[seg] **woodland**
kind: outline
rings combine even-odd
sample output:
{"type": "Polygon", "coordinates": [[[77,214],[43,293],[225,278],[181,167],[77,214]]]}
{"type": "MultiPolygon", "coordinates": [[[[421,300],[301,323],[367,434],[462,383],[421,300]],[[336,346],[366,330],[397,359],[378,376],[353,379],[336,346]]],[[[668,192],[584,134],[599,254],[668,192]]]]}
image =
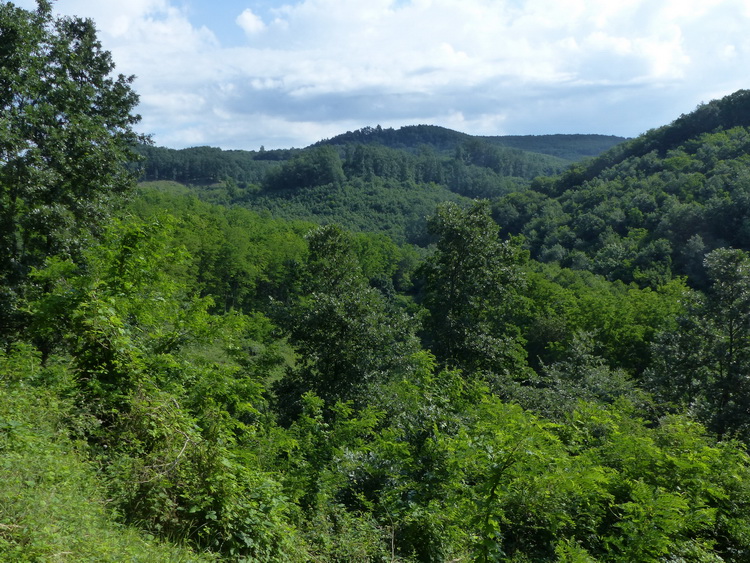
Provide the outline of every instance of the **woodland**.
{"type": "Polygon", "coordinates": [[[130,77],[118,75],[90,20],[55,17],[48,1],[38,0],[36,10],[0,5],[0,561],[295,561],[750,562],[750,91],[741,90],[632,139],[592,135],[476,137],[433,126],[367,127],[301,149],[237,151],[206,147],[177,150],[154,146],[136,131],[138,98],[130,77]]]}

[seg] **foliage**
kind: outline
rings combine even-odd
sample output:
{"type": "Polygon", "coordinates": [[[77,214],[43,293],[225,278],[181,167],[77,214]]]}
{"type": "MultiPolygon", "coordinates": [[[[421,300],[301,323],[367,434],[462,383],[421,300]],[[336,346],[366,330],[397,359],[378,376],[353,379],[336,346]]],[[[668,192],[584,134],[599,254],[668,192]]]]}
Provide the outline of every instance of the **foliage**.
{"type": "Polygon", "coordinates": [[[750,422],[747,411],[748,389],[745,376],[748,366],[750,347],[750,259],[744,251],[733,249],[717,249],[706,256],[705,263],[711,286],[704,296],[694,294],[687,298],[688,308],[680,318],[678,326],[661,334],[656,346],[658,359],[650,371],[650,383],[662,401],[690,410],[720,437],[730,433],[747,439],[750,422]]]}
{"type": "Polygon", "coordinates": [[[367,129],[337,137],[301,150],[277,151],[228,151],[207,147],[196,147],[179,151],[141,145],[137,151],[147,158],[142,167],[143,179],[151,182],[169,180],[191,185],[190,190],[204,200],[215,203],[240,205],[259,211],[269,211],[276,217],[307,220],[322,224],[337,223],[352,229],[387,234],[400,242],[426,244],[425,218],[433,214],[438,203],[480,197],[498,197],[526,186],[533,177],[561,172],[567,162],[536,151],[566,154],[575,161],[585,154],[596,154],[620,139],[594,136],[547,136],[499,138],[474,137],[431,126],[416,126],[399,130],[367,129]]]}
{"type": "Polygon", "coordinates": [[[655,290],[615,282],[611,283],[602,278],[585,271],[564,269],[556,265],[532,263],[526,277],[528,284],[525,294],[530,302],[524,335],[531,365],[536,368],[557,362],[568,352],[576,349],[574,340],[588,334],[595,354],[605,360],[609,366],[626,370],[639,377],[652,361],[651,345],[659,332],[674,328],[674,320],[684,309],[683,297],[687,288],[683,280],[674,280],[655,290]]]}
{"type": "Polygon", "coordinates": [[[554,156],[571,161],[576,161],[589,156],[595,156],[624,140],[620,137],[597,135],[536,135],[514,136],[473,136],[432,125],[413,125],[399,128],[366,127],[356,131],[350,131],[322,141],[316,144],[340,146],[351,145],[381,145],[386,147],[415,152],[422,146],[428,146],[440,153],[452,153],[465,142],[479,142],[488,146],[510,147],[526,151],[554,156]]]}
{"type": "Polygon", "coordinates": [[[108,485],[125,520],[172,539],[187,539],[199,546],[228,554],[272,560],[295,542],[286,524],[286,502],[277,494],[278,484],[260,468],[246,467],[242,461],[247,454],[235,449],[237,444],[256,432],[258,408],[262,406],[262,385],[248,357],[242,364],[233,362],[229,352],[257,329],[247,320],[208,315],[209,299],[191,296],[185,285],[185,254],[171,244],[168,224],[131,221],[114,225],[101,245],[90,250],[87,273],[78,275],[57,267],[39,273],[55,286],[33,309],[42,318],[50,300],[66,299],[68,316],[62,320],[63,340],[71,356],[79,407],[96,424],[85,433],[92,454],[103,464],[108,485]],[[193,360],[191,349],[212,346],[220,362],[208,363],[193,360]]]}
{"type": "Polygon", "coordinates": [[[270,168],[277,165],[279,159],[284,160],[296,151],[226,151],[213,147],[195,147],[179,150],[157,147],[146,144],[138,144],[135,149],[144,159],[137,169],[146,181],[174,181],[189,185],[209,185],[219,183],[231,178],[236,184],[236,188],[245,189],[250,185],[261,183],[265,175],[270,168]]]}
{"type": "Polygon", "coordinates": [[[425,304],[430,314],[427,321],[427,328],[438,358],[447,364],[470,371],[477,370],[515,374],[523,362],[520,344],[513,321],[522,303],[520,296],[524,283],[521,270],[525,256],[516,243],[499,239],[499,230],[489,215],[489,204],[479,202],[465,212],[455,205],[442,205],[430,223],[431,232],[439,237],[435,253],[429,258],[424,267],[425,287],[425,304]]]}
{"type": "MultiPolygon", "coordinates": [[[[193,270],[194,259],[180,241],[195,243],[189,221],[211,218],[209,208],[192,200],[164,198],[139,208],[148,221],[130,218],[111,225],[108,236],[86,253],[86,268],[55,258],[34,274],[38,290],[29,305],[36,340],[51,341],[44,369],[26,353],[14,356],[13,380],[35,373],[39,391],[67,399],[65,416],[58,423],[78,437],[79,451],[101,468],[93,485],[106,492],[124,521],[151,533],[235,560],[590,560],[657,561],[669,555],[708,561],[743,559],[747,553],[749,461],[738,444],[714,442],[700,426],[679,415],[645,421],[637,416],[651,408],[628,375],[615,343],[629,332],[634,346],[647,343],[660,315],[673,315],[678,288],[656,291],[613,286],[599,277],[549,268],[531,269],[519,249],[505,248],[486,206],[441,209],[442,241],[427,265],[436,276],[470,251],[478,257],[457,281],[496,280],[476,287],[511,293],[477,302],[481,330],[485,309],[518,331],[531,320],[558,314],[580,335],[556,340],[555,360],[513,381],[472,377],[472,358],[465,372],[442,368],[436,357],[419,349],[397,299],[371,285],[380,273],[393,276],[398,251],[383,240],[353,235],[332,225],[311,231],[299,262],[278,283],[297,283],[273,315],[284,323],[299,355],[283,358],[273,323],[259,312],[214,310],[193,270]],[[180,221],[155,212],[157,201],[185,204],[180,221]],[[281,386],[275,402],[265,389],[287,367],[281,386]],[[519,404],[504,402],[486,382],[519,404]],[[600,320],[601,333],[583,334],[600,320]]],[[[278,226],[250,214],[242,230],[278,226]]],[[[435,304],[441,292],[430,286],[435,304]]]]}
{"type": "Polygon", "coordinates": [[[207,553],[200,554],[156,541],[153,536],[117,524],[114,520],[103,489],[96,477],[95,465],[86,460],[86,447],[69,434],[72,415],[77,427],[87,422],[73,416],[76,409],[69,398],[62,397],[54,390],[67,387],[73,374],[65,364],[41,366],[38,353],[31,347],[18,344],[9,353],[0,355],[0,470],[3,476],[0,486],[0,559],[7,561],[120,561],[124,560],[193,561],[212,561],[216,558],[207,553]]]}
{"type": "Polygon", "coordinates": [[[92,20],[53,17],[50,2],[39,0],[37,10],[31,13],[6,2],[0,6],[0,27],[3,39],[0,52],[0,118],[3,133],[0,143],[0,282],[4,288],[0,296],[0,335],[4,336],[23,325],[17,310],[17,301],[22,295],[30,268],[40,265],[49,254],[76,256],[92,231],[96,231],[107,213],[109,200],[132,186],[133,179],[122,165],[134,157],[131,146],[138,138],[132,128],[139,118],[131,113],[139,99],[130,87],[133,78],[111,75],[114,67],[110,54],[101,49],[92,20]]]}
{"type": "Polygon", "coordinates": [[[374,178],[370,183],[357,177],[337,189],[325,185],[299,190],[273,192],[263,191],[252,195],[239,203],[259,213],[268,212],[274,217],[290,220],[301,220],[323,224],[339,224],[351,230],[386,234],[399,243],[426,244],[428,240],[425,231],[427,216],[431,215],[438,204],[445,201],[466,201],[464,198],[437,184],[431,183],[400,182],[395,180],[374,178]]]}
{"type": "Polygon", "coordinates": [[[192,278],[189,282],[203,296],[213,299],[212,311],[223,312],[234,310],[249,312],[256,309],[267,310],[271,299],[284,300],[288,297],[294,265],[303,259],[306,248],[304,236],[312,227],[310,223],[277,221],[240,208],[229,209],[203,203],[194,196],[174,194],[147,188],[128,209],[144,220],[156,219],[167,210],[176,218],[175,231],[176,244],[186,247],[189,264],[185,269],[192,278]]]}
{"type": "Polygon", "coordinates": [[[271,171],[264,180],[265,187],[269,190],[301,189],[325,185],[329,185],[334,188],[340,187],[344,180],[344,174],[340,157],[336,151],[330,147],[319,147],[304,152],[271,171]]]}
{"type": "Polygon", "coordinates": [[[409,357],[416,349],[417,343],[408,319],[387,301],[379,291],[369,286],[355,255],[353,241],[345,231],[335,226],[326,226],[312,231],[308,237],[309,251],[300,292],[292,306],[287,323],[291,342],[301,354],[300,361],[281,387],[293,387],[282,391],[282,402],[293,402],[296,389],[311,390],[330,403],[352,400],[360,405],[373,384],[395,376],[402,376],[409,372],[409,357]]]}
{"type": "Polygon", "coordinates": [[[531,178],[556,168],[558,161],[502,145],[581,151],[606,140],[541,138],[478,139],[427,126],[401,130],[363,130],[308,149],[235,154],[204,147],[175,152],[141,146],[160,182],[143,189],[113,219],[104,211],[126,187],[133,96],[127,78],[110,79],[111,61],[96,42],[91,21],[51,19],[49,3],[33,13],[1,5],[7,90],[0,196],[4,198],[2,244],[12,251],[2,270],[5,311],[0,367],[0,554],[2,560],[161,561],[742,561],[750,559],[750,461],[748,457],[748,255],[742,248],[748,139],[746,93],[740,92],[550,179],[531,178]],[[258,206],[263,212],[208,203],[172,180],[215,183],[201,192],[210,201],[258,206]],[[316,224],[273,217],[270,213],[314,219],[316,224]],[[493,204],[465,197],[500,197],[493,204]]]}
{"type": "Polygon", "coordinates": [[[705,288],[707,279],[702,256],[716,248],[731,246],[747,250],[750,246],[746,228],[748,205],[747,151],[749,146],[748,92],[740,91],[723,99],[712,102],[662,128],[652,131],[616,147],[588,163],[574,165],[556,179],[542,179],[532,182],[530,190],[506,195],[494,204],[494,216],[508,234],[524,234],[533,257],[545,262],[557,262],[565,266],[593,271],[613,280],[617,279],[655,288],[667,282],[674,274],[685,275],[693,287],[705,288]]]}

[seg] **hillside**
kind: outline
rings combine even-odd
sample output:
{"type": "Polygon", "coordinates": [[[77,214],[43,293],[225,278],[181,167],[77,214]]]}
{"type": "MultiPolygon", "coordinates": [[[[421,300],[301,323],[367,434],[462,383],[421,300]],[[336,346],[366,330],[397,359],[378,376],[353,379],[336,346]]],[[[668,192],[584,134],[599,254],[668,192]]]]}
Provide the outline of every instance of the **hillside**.
{"type": "MultiPolygon", "coordinates": [[[[474,136],[437,126],[418,125],[402,127],[398,130],[367,127],[353,132],[348,132],[316,143],[307,149],[326,145],[335,146],[342,157],[359,145],[377,145],[416,155],[429,151],[441,156],[453,156],[464,153],[463,159],[474,153],[487,154],[504,155],[504,160],[544,162],[549,169],[561,170],[566,164],[597,155],[626,140],[622,137],[598,135],[541,135],[519,136],[474,136]],[[516,150],[498,151],[498,146],[516,150]],[[555,158],[543,158],[542,154],[555,158]]],[[[227,150],[211,147],[196,147],[179,150],[143,145],[136,148],[145,159],[141,166],[144,181],[171,180],[186,184],[207,185],[229,178],[241,182],[261,184],[268,167],[297,156],[306,149],[266,150],[255,151],[227,150]]],[[[535,170],[522,176],[531,177],[537,175],[535,170]]]]}
{"type": "Polygon", "coordinates": [[[206,148],[151,152],[160,178],[138,189],[134,154],[137,98],[127,77],[112,77],[110,54],[100,48],[92,20],[57,19],[47,1],[34,12],[0,3],[9,102],[0,112],[5,124],[0,171],[0,505],[0,561],[424,562],[429,561],[585,562],[750,561],[750,256],[746,212],[750,207],[748,93],[742,91],[550,177],[538,173],[560,159],[471,139],[446,152],[429,146],[410,151],[371,142],[249,155],[206,148]],[[55,73],[53,81],[38,77],[40,67],[55,73]],[[177,183],[179,173],[195,185],[177,183]]]}
{"type": "Polygon", "coordinates": [[[415,125],[396,128],[367,127],[356,131],[350,131],[332,138],[320,141],[318,145],[322,144],[340,146],[355,144],[377,144],[391,148],[417,152],[421,146],[428,146],[439,153],[450,154],[463,145],[472,142],[480,142],[553,156],[572,162],[597,155],[627,139],[621,137],[601,135],[552,135],[474,136],[433,125],[415,125]]]}
{"type": "Polygon", "coordinates": [[[596,156],[627,140],[623,137],[602,135],[592,135],[574,134],[558,135],[534,135],[487,137],[483,138],[498,144],[523,150],[545,154],[573,162],[596,156]]]}
{"type": "Polygon", "coordinates": [[[584,153],[597,154],[620,139],[614,137],[563,135],[497,138],[475,137],[435,126],[414,126],[398,129],[365,129],[340,135],[307,148],[284,151],[228,151],[207,147],[199,147],[177,151],[163,148],[143,146],[137,150],[146,158],[142,165],[144,182],[174,181],[190,186],[193,192],[206,201],[268,211],[275,217],[327,223],[335,222],[353,230],[385,233],[397,240],[423,244],[428,240],[425,221],[441,201],[465,202],[473,198],[494,198],[526,188],[533,178],[562,172],[570,161],[543,152],[563,154],[570,158],[580,159],[584,153]]]}
{"type": "Polygon", "coordinates": [[[710,102],[664,126],[615,147],[589,162],[574,165],[559,177],[535,181],[529,189],[501,197],[494,204],[494,216],[506,233],[523,234],[534,257],[546,262],[553,261],[571,267],[588,269],[611,278],[657,286],[674,275],[687,275],[693,284],[701,286],[706,280],[702,263],[705,253],[720,247],[750,249],[750,234],[748,230],[750,191],[750,91],[741,91],[719,100],[710,102]]]}

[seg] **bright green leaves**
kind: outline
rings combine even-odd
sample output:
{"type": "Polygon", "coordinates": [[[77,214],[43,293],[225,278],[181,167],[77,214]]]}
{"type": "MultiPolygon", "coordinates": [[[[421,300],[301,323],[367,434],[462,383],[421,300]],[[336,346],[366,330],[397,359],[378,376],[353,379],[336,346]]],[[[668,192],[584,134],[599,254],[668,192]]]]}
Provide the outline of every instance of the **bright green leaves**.
{"type": "MultiPolygon", "coordinates": [[[[734,457],[740,453],[731,446],[711,446],[701,435],[701,427],[680,418],[669,419],[653,430],[632,419],[627,410],[582,406],[566,428],[549,425],[512,406],[489,403],[477,423],[452,439],[457,445],[451,459],[464,476],[460,481],[470,486],[456,498],[472,514],[477,552],[482,561],[524,556],[533,560],[553,560],[553,552],[571,545],[600,560],[633,561],[656,561],[669,554],[710,556],[714,549],[714,526],[723,519],[724,497],[733,487],[723,476],[725,471],[747,473],[747,462],[734,457]],[[474,504],[464,504],[469,497],[474,504]]],[[[734,511],[732,518],[740,525],[748,516],[744,509],[734,511]]]]}
{"type": "MultiPolygon", "coordinates": [[[[589,404],[575,413],[568,428],[564,431],[565,441],[579,460],[606,468],[608,476],[606,490],[610,496],[607,507],[596,527],[600,538],[594,546],[616,561],[657,561],[666,554],[712,559],[714,553],[729,554],[724,548],[717,549],[714,543],[716,526],[724,527],[725,495],[730,494],[737,500],[747,493],[737,494],[727,475],[737,471],[743,475],[747,472],[747,457],[731,444],[712,445],[703,435],[703,428],[681,417],[666,418],[656,429],[648,429],[645,424],[634,419],[627,409],[604,409],[589,404]]],[[[736,510],[736,505],[730,520],[742,526],[748,515],[745,509],[736,510]]],[[[737,549],[742,542],[731,541],[737,549]]]]}
{"type": "MultiPolygon", "coordinates": [[[[130,133],[128,79],[110,79],[111,60],[100,51],[90,21],[52,21],[45,4],[34,20],[8,6],[0,9],[9,69],[38,69],[41,79],[0,71],[0,79],[19,88],[1,116],[1,242],[13,259],[3,264],[7,310],[26,315],[26,336],[41,352],[21,343],[0,356],[0,385],[22,406],[45,398],[57,429],[81,438],[77,445],[98,466],[100,480],[121,517],[160,537],[176,538],[233,560],[491,560],[574,561],[747,560],[750,543],[750,463],[741,446],[706,439],[704,427],[679,416],[640,420],[638,407],[652,404],[637,386],[655,333],[667,327],[650,376],[659,398],[693,410],[724,436],[745,427],[748,321],[747,256],[734,250],[710,253],[705,270],[715,282],[705,299],[688,300],[686,320],[673,326],[686,287],[679,280],[649,291],[551,265],[531,267],[519,240],[504,241],[486,203],[441,206],[429,223],[437,242],[433,249],[403,249],[386,239],[327,226],[293,225],[238,209],[217,209],[192,199],[150,192],[130,207],[143,218],[96,224],[102,236],[95,243],[81,220],[102,218],[109,195],[125,187],[119,164],[128,155],[122,142],[130,133]],[[427,351],[419,349],[415,322],[405,311],[424,315],[427,351]],[[46,80],[60,85],[34,104],[28,96],[46,80]],[[19,46],[45,41],[44,64],[19,46]],[[427,254],[417,288],[408,278],[427,254]],[[172,206],[180,217],[168,218],[161,209],[172,206]],[[25,309],[10,299],[23,293],[25,309]]],[[[592,182],[578,205],[598,208],[575,219],[562,203],[528,194],[507,199],[503,216],[544,214],[534,223],[545,258],[587,268],[581,247],[600,244],[595,266],[611,271],[624,258],[635,280],[656,285],[667,270],[640,268],[650,262],[669,265],[670,249],[651,239],[645,224],[656,203],[645,197],[626,214],[607,204],[607,190],[592,182]],[[601,236],[601,222],[633,226],[601,236]]],[[[346,190],[339,155],[323,146],[286,163],[274,180],[300,186],[333,210],[346,190]]],[[[14,455],[47,450],[72,467],[76,461],[47,439],[55,430],[0,399],[0,451],[14,455]]],[[[40,473],[7,467],[24,494],[63,476],[47,458],[40,473]]],[[[368,160],[361,150],[347,164],[375,177],[386,156],[368,160]]],[[[419,157],[425,177],[452,173],[435,153],[419,157]]],[[[691,171],[697,159],[674,153],[666,166],[674,173],[691,171]]],[[[404,171],[393,167],[372,181],[388,191],[404,171]]],[[[0,550],[23,536],[0,525],[0,550]]],[[[396,202],[371,191],[385,217],[396,202]]],[[[703,242],[691,238],[690,256],[702,254],[703,242]]],[[[0,314],[7,335],[18,320],[0,314]]],[[[674,217],[691,217],[691,207],[673,208],[674,217]]],[[[227,182],[226,189],[238,197],[240,188],[227,182]]],[[[31,455],[12,459],[36,464],[31,455]]]]}
{"type": "Polygon", "coordinates": [[[618,283],[610,283],[600,277],[587,272],[564,269],[554,265],[532,264],[527,274],[528,284],[525,294],[529,301],[529,322],[523,327],[531,365],[541,371],[541,365],[554,363],[575,349],[575,340],[583,333],[590,334],[595,351],[611,367],[624,369],[634,375],[640,375],[651,362],[651,345],[659,331],[673,328],[675,317],[683,311],[682,299],[687,288],[682,280],[674,280],[657,290],[643,289],[618,283]]]}
{"type": "Polygon", "coordinates": [[[86,458],[86,447],[73,436],[82,428],[72,401],[60,393],[60,383],[73,377],[63,364],[41,366],[38,352],[19,342],[10,353],[0,352],[0,472],[3,477],[0,481],[0,560],[22,562],[58,560],[62,557],[78,561],[214,561],[211,555],[197,555],[185,548],[178,549],[116,522],[107,508],[113,499],[106,497],[96,473],[97,465],[86,458]]]}
{"type": "MultiPolygon", "coordinates": [[[[663,556],[676,554],[708,561],[718,556],[732,559],[732,553],[744,553],[746,542],[740,538],[750,514],[744,504],[749,492],[736,488],[748,475],[748,457],[732,444],[714,445],[703,436],[704,428],[681,417],[666,418],[654,428],[635,418],[632,408],[623,403],[606,407],[581,403],[564,424],[552,424],[484,393],[480,388],[466,386],[458,372],[432,372],[424,358],[414,380],[388,384],[383,396],[386,415],[376,433],[362,432],[360,440],[347,440],[346,457],[330,466],[328,494],[344,501],[350,510],[367,509],[385,527],[395,523],[392,536],[395,554],[425,560],[473,557],[479,561],[510,560],[556,561],[559,556],[566,560],[659,561],[663,556]]],[[[301,418],[321,427],[315,451],[332,439],[332,430],[318,413],[317,418],[301,418]]]]}
{"type": "Polygon", "coordinates": [[[685,525],[684,517],[689,505],[682,496],[657,489],[653,489],[641,482],[637,481],[631,484],[630,496],[633,499],[618,506],[623,519],[616,526],[620,533],[610,537],[611,547],[618,555],[617,559],[621,561],[659,561],[661,557],[673,554],[675,549],[671,537],[680,533],[685,525]]]}
{"type": "Polygon", "coordinates": [[[104,244],[90,252],[88,275],[78,278],[79,303],[71,315],[71,345],[81,380],[88,386],[105,386],[94,393],[104,398],[122,392],[128,392],[150,372],[162,378],[170,371],[165,367],[177,360],[166,358],[190,342],[204,338],[210,329],[212,321],[206,311],[211,301],[191,297],[179,274],[186,257],[172,247],[168,228],[155,221],[150,224],[134,222],[113,225],[106,237],[104,244]]]}
{"type": "MultiPolygon", "coordinates": [[[[553,467],[563,452],[556,438],[549,430],[550,426],[527,415],[517,406],[503,404],[493,399],[487,399],[480,405],[477,420],[455,438],[455,455],[450,459],[461,476],[461,484],[477,484],[460,493],[464,501],[471,499],[473,503],[465,507],[470,513],[469,521],[473,524],[475,549],[481,561],[488,561],[512,555],[519,542],[546,541],[542,534],[552,532],[552,526],[541,522],[532,523],[528,519],[555,517],[547,500],[555,488],[546,489],[554,473],[553,467]],[[523,526],[540,527],[532,537],[524,539],[523,526]],[[515,514],[518,502],[527,505],[521,514],[515,514]]],[[[529,544],[524,550],[530,555],[534,551],[529,544]]]]}
{"type": "MultiPolygon", "coordinates": [[[[288,278],[287,296],[268,307],[283,320],[288,342],[261,312],[211,314],[211,299],[199,296],[208,286],[193,272],[194,258],[181,247],[184,240],[213,261],[222,245],[217,229],[205,242],[188,236],[186,225],[210,224],[205,214],[182,223],[152,213],[149,221],[125,220],[114,224],[88,253],[86,269],[56,257],[32,274],[36,293],[30,295],[31,338],[46,345],[45,359],[53,368],[64,350],[74,371],[57,374],[55,389],[76,399],[74,432],[84,437],[119,512],[127,520],[163,537],[181,538],[231,559],[277,560],[410,560],[657,561],[669,556],[706,561],[747,559],[750,534],[750,463],[740,447],[710,442],[700,425],[678,416],[645,422],[637,418],[638,391],[625,375],[609,365],[628,365],[629,354],[618,355],[614,342],[622,337],[633,351],[644,348],[659,316],[676,310],[680,284],[662,292],[609,286],[599,278],[562,271],[545,285],[541,274],[530,274],[532,291],[521,297],[522,254],[501,244],[483,211],[467,220],[469,212],[448,210],[445,221],[456,219],[430,263],[432,313],[452,312],[479,336],[518,338],[512,327],[522,319],[546,317],[578,332],[538,341],[555,345],[536,377],[505,381],[500,391],[538,412],[534,414],[491,393],[498,380],[466,376],[469,370],[485,370],[503,354],[461,356],[464,370],[443,368],[459,362],[418,350],[411,322],[392,293],[375,289],[368,278],[394,275],[391,259],[399,254],[385,244],[368,245],[337,227],[322,227],[309,234],[305,259],[289,265],[269,250],[269,238],[257,233],[229,259],[237,264],[254,255],[258,269],[247,268],[248,288],[288,278]],[[485,293],[443,304],[437,299],[457,262],[455,282],[485,293]],[[280,378],[275,403],[265,387],[280,378]],[[460,250],[485,253],[472,262],[460,250]],[[265,274],[274,263],[288,273],[265,274]],[[526,297],[538,305],[522,310],[526,297]]],[[[715,316],[742,309],[742,278],[730,277],[738,263],[723,259],[727,287],[717,286],[715,316]]],[[[37,373],[37,383],[55,375],[22,349],[0,361],[0,367],[37,373]]],[[[0,448],[13,448],[31,434],[16,415],[0,419],[0,448]]],[[[298,239],[277,231],[281,256],[302,257],[298,239]]],[[[253,218],[236,216],[237,225],[251,226],[253,218]]],[[[505,359],[491,368],[512,371],[505,359]]]]}
{"type": "Polygon", "coordinates": [[[30,306],[35,336],[44,343],[56,338],[65,346],[75,373],[78,409],[90,423],[85,432],[91,452],[100,461],[111,493],[123,518],[164,537],[185,538],[220,552],[274,561],[278,552],[294,552],[294,535],[286,525],[288,507],[277,481],[259,467],[258,436],[264,420],[264,380],[280,361],[269,342],[273,327],[261,314],[210,316],[211,299],[195,296],[186,267],[191,260],[175,239],[175,224],[167,216],[147,222],[128,220],[112,223],[101,243],[88,249],[86,270],[77,271],[70,262],[51,260],[47,269],[36,272],[33,279],[48,287],[30,306]]]}

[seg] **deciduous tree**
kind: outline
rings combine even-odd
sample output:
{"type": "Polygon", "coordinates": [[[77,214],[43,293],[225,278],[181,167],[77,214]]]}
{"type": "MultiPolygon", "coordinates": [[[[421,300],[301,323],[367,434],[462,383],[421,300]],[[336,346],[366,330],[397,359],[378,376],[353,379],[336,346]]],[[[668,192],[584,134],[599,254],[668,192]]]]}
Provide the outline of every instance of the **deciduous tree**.
{"type": "Polygon", "coordinates": [[[498,225],[491,219],[489,204],[479,201],[466,211],[451,203],[442,205],[428,223],[431,232],[439,237],[436,252],[425,265],[426,292],[425,303],[430,313],[427,325],[433,340],[433,348],[437,357],[444,362],[464,369],[493,371],[499,373],[511,371],[523,364],[524,359],[518,331],[513,322],[513,316],[517,314],[523,301],[520,296],[523,280],[520,266],[527,257],[517,243],[500,239],[498,225]]]}
{"type": "Polygon", "coordinates": [[[109,53],[101,48],[92,20],[53,16],[50,1],[38,0],[36,11],[23,10],[8,2],[0,4],[0,286],[4,287],[0,295],[0,332],[7,334],[18,326],[17,303],[30,268],[40,265],[48,255],[76,256],[89,234],[106,214],[111,196],[121,193],[132,185],[133,178],[123,165],[133,157],[131,146],[140,138],[133,129],[139,118],[133,111],[139,99],[131,88],[132,77],[113,76],[114,64],[109,53]]]}

